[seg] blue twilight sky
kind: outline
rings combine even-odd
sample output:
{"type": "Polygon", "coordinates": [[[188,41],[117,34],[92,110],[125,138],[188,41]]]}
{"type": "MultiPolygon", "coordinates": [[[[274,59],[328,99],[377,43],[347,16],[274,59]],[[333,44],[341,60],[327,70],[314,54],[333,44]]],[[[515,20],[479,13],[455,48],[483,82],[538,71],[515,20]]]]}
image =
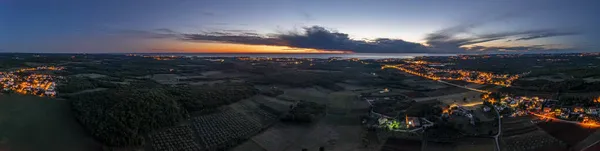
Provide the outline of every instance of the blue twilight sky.
{"type": "Polygon", "coordinates": [[[600,12],[597,8],[600,2],[592,0],[585,1],[545,0],[391,0],[188,0],[0,0],[0,52],[173,52],[378,52],[426,52],[439,53],[528,52],[599,51],[600,45],[596,40],[600,37],[600,12]]]}

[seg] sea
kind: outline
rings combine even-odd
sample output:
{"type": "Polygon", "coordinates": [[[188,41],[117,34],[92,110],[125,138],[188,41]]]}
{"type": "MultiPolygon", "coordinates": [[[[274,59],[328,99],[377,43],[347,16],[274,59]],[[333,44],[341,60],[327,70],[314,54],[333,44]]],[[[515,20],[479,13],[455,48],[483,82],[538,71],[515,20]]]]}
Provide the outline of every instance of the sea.
{"type": "Polygon", "coordinates": [[[289,54],[283,53],[274,54],[264,53],[257,54],[257,53],[238,54],[232,53],[144,53],[144,55],[160,55],[177,56],[200,57],[250,57],[254,58],[259,57],[282,58],[316,58],[325,59],[334,57],[347,58],[372,59],[383,59],[392,58],[405,59],[417,57],[422,56],[455,56],[458,54],[439,54],[417,53],[353,53],[331,54],[326,54],[310,53],[306,54],[300,53],[289,54]]]}

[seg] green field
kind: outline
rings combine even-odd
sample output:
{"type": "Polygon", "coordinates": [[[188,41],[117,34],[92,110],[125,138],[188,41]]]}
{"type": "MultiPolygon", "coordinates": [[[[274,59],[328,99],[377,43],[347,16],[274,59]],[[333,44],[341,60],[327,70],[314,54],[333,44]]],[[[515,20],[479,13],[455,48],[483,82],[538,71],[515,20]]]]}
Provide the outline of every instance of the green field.
{"type": "Polygon", "coordinates": [[[101,146],[89,136],[72,115],[69,103],[65,100],[38,97],[34,96],[25,96],[14,94],[0,94],[0,150],[26,150],[69,151],[94,150],[101,150],[101,146]]]}

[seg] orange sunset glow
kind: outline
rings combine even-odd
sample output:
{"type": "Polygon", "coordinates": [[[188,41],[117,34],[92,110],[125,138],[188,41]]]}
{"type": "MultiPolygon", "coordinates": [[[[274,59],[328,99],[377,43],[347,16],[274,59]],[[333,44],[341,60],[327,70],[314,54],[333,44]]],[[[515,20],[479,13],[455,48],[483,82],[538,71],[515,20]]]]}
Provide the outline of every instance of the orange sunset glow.
{"type": "Polygon", "coordinates": [[[334,50],[323,50],[303,48],[296,48],[284,46],[277,46],[257,45],[235,44],[212,42],[201,43],[187,42],[183,43],[179,43],[166,45],[161,46],[164,48],[169,48],[157,50],[163,52],[165,50],[169,50],[174,52],[193,53],[353,53],[352,51],[334,50]]]}

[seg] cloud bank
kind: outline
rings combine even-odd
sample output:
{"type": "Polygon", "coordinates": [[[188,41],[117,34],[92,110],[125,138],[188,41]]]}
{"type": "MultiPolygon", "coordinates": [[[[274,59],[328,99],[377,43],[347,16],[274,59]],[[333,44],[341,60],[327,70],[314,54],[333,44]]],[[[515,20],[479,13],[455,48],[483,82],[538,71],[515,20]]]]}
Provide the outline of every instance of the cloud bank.
{"type": "Polygon", "coordinates": [[[259,45],[282,46],[286,46],[294,48],[305,48],[336,51],[350,51],[362,53],[367,53],[371,52],[384,53],[415,52],[430,52],[424,45],[418,43],[408,42],[403,40],[397,39],[379,38],[371,41],[359,40],[354,40],[349,38],[348,34],[337,32],[318,26],[304,27],[301,33],[290,32],[283,34],[262,35],[246,31],[223,31],[198,34],[183,34],[182,40],[191,41],[210,41],[240,44],[259,45]]]}
{"type": "Polygon", "coordinates": [[[304,27],[300,32],[293,32],[293,31],[269,35],[259,34],[252,30],[225,30],[200,33],[181,33],[168,29],[157,29],[153,31],[138,31],[130,30],[122,31],[122,33],[130,35],[138,35],[150,38],[173,38],[185,41],[200,42],[215,42],[239,44],[254,45],[281,46],[285,46],[293,48],[301,48],[316,49],[328,51],[350,51],[360,53],[463,53],[478,52],[535,51],[554,50],[542,45],[526,46],[500,47],[488,47],[477,45],[487,42],[499,40],[512,41],[521,41],[560,36],[576,35],[580,33],[554,30],[534,30],[511,32],[505,32],[486,34],[474,34],[470,33],[470,29],[479,25],[477,24],[465,24],[440,30],[429,34],[425,37],[425,44],[410,42],[399,39],[379,38],[371,40],[357,40],[349,38],[348,34],[331,30],[320,26],[304,27]],[[466,37],[459,37],[465,34],[473,35],[466,37]]]}

